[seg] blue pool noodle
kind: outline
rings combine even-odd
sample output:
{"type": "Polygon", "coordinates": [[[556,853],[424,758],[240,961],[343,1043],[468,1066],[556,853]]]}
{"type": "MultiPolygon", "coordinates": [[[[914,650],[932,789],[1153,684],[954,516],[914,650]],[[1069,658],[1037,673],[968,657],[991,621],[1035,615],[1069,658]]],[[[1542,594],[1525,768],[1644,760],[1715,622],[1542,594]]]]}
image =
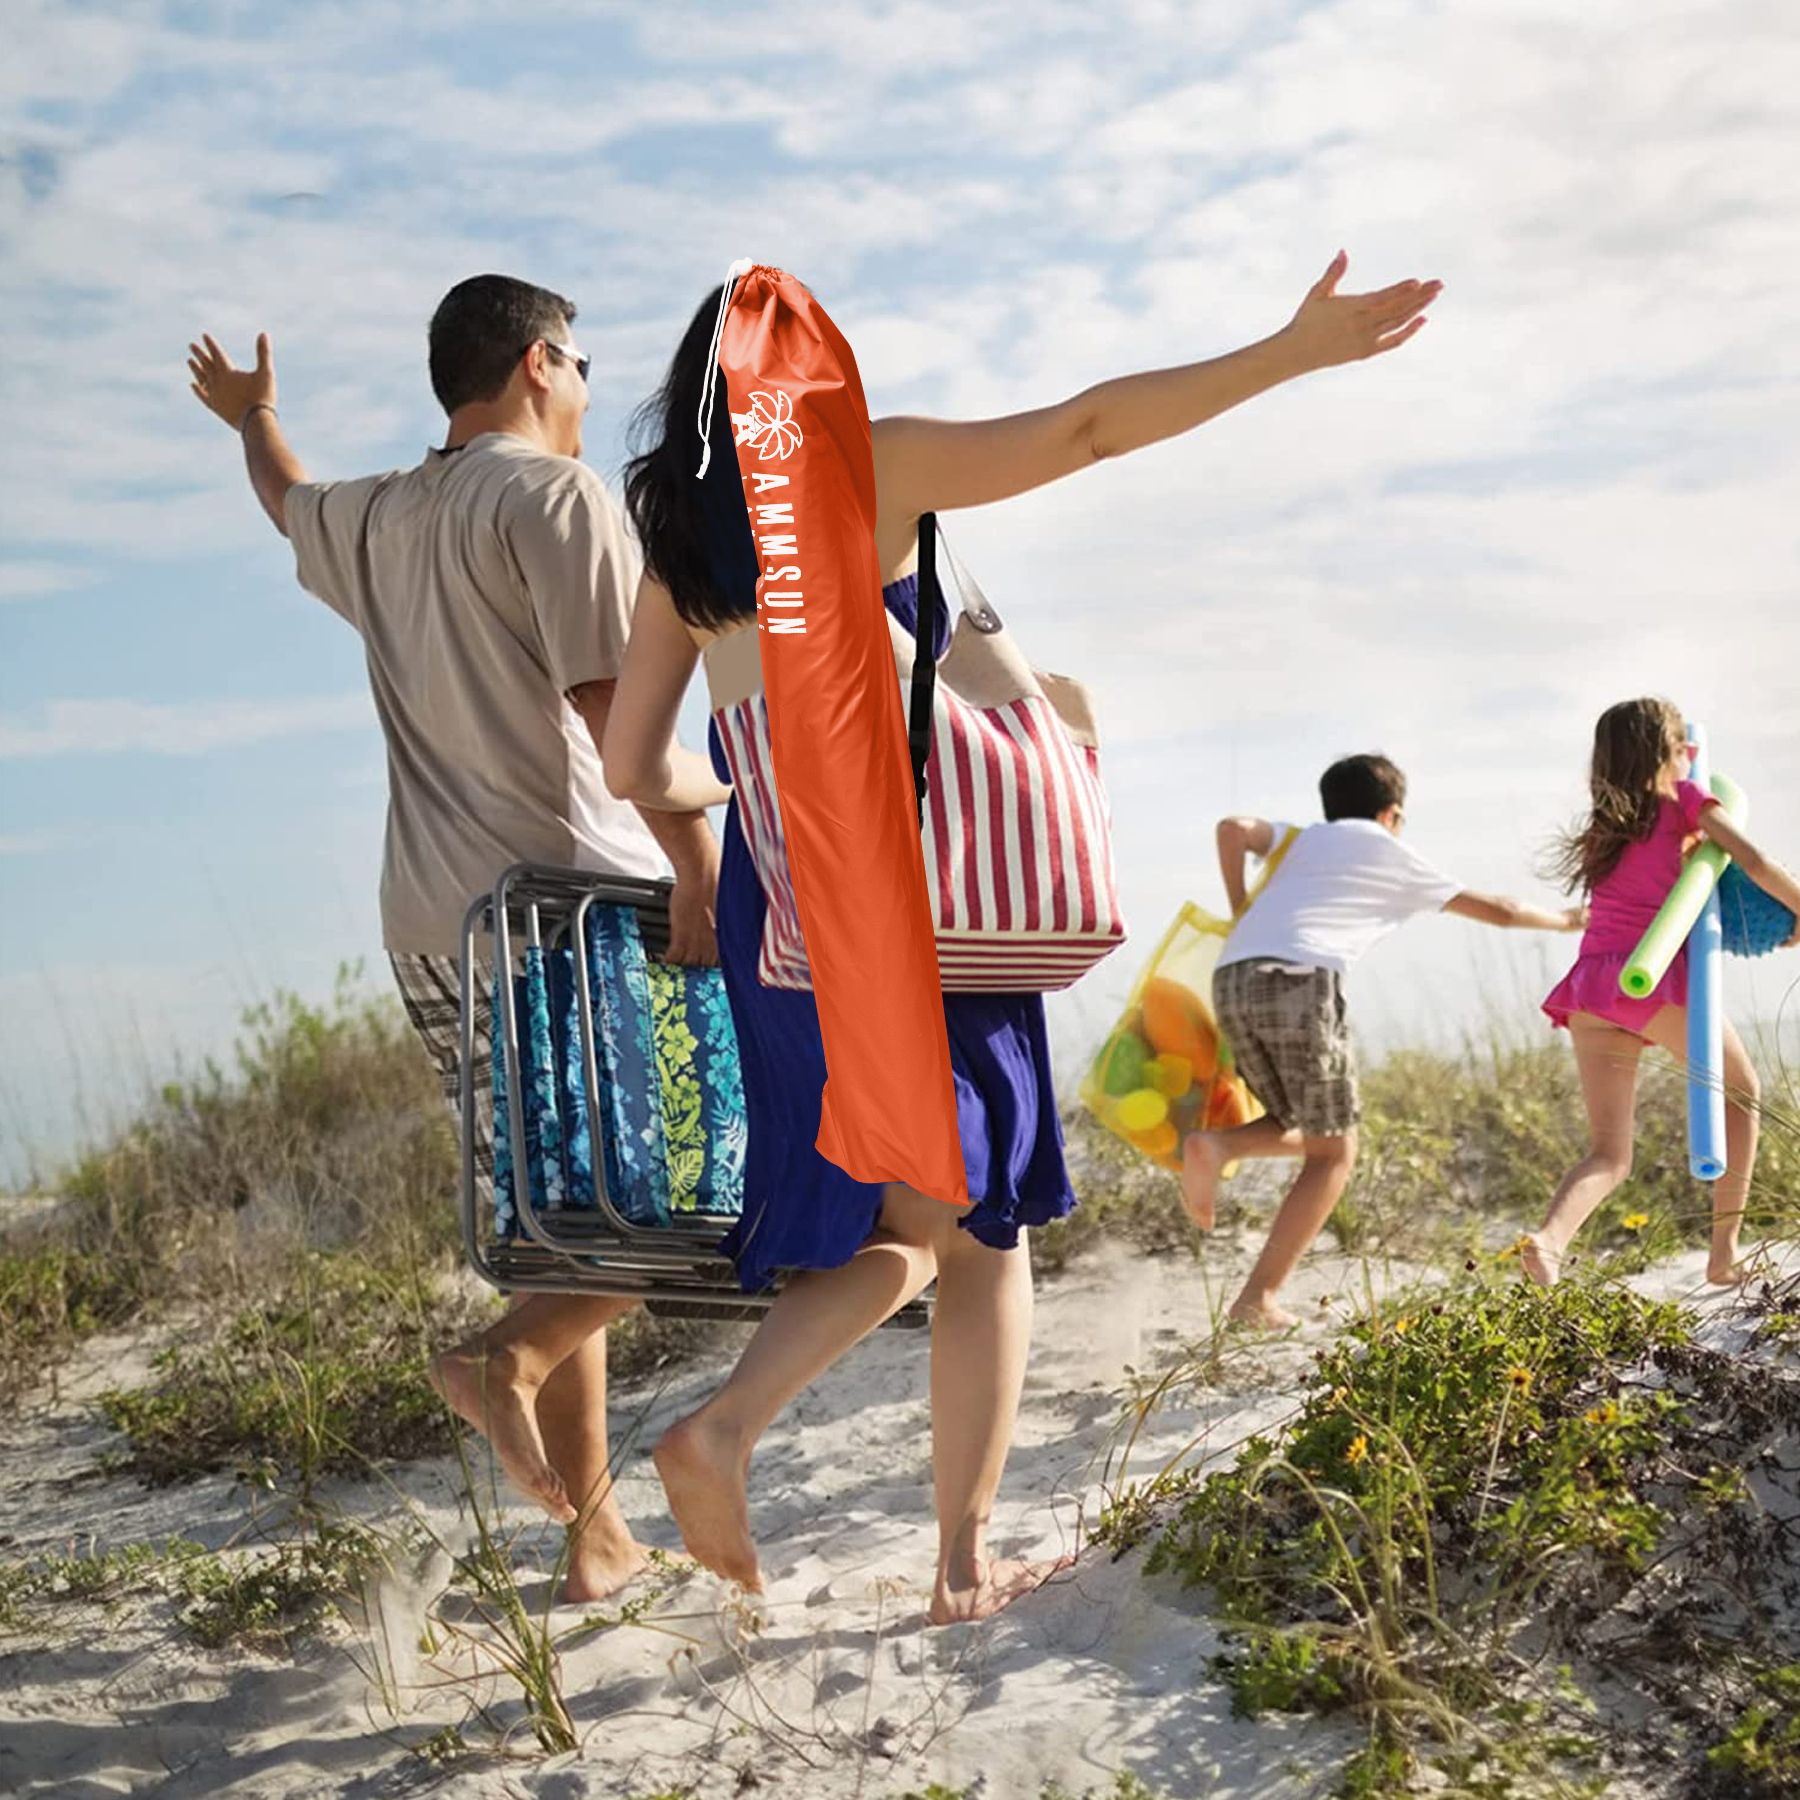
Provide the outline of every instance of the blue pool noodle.
{"type": "MultiPolygon", "coordinates": [[[[1723,1005],[1722,990],[1723,934],[1719,895],[1716,882],[1688,938],[1687,1062],[1688,1066],[1688,1143],[1691,1174],[1700,1181],[1716,1181],[1727,1172],[1723,1062],[1723,1005]]],[[[1704,726],[1691,723],[1687,732],[1695,747],[1691,779],[1704,788],[1711,788],[1711,774],[1704,726]]]]}

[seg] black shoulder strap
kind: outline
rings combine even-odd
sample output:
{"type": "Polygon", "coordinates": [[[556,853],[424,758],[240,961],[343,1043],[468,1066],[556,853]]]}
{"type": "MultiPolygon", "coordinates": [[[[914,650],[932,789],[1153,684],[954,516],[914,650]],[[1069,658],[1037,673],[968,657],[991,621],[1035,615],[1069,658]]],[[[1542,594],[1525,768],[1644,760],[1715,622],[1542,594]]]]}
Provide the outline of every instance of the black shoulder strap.
{"type": "Polygon", "coordinates": [[[933,736],[933,698],[937,673],[936,654],[937,620],[943,603],[936,572],[937,523],[935,513],[925,513],[918,523],[917,613],[914,666],[911,681],[908,736],[920,827],[929,786],[926,772],[933,736]]]}

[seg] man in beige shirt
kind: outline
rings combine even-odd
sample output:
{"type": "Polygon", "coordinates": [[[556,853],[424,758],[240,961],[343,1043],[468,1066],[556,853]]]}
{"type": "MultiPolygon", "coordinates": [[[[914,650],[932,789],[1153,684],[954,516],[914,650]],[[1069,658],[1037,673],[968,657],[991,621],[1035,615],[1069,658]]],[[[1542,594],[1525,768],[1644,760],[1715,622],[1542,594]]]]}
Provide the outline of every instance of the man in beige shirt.
{"type": "MultiPolygon", "coordinates": [[[[640,562],[615,502],[580,458],[588,360],[569,338],[575,308],[560,296],[507,277],[484,274],[457,285],[430,322],[430,379],[450,419],[445,445],[414,468],[346,482],[309,482],[279,424],[270,340],[260,335],[254,369],[238,370],[210,336],[189,349],[194,393],[242,436],[251,485],[272,522],[293,544],[299,582],[358,629],[387,749],[389,799],[381,893],[384,939],[407,1011],[454,1104],[460,1091],[457,958],[465,908],[507,865],[524,860],[651,878],[673,869],[671,960],[716,962],[711,915],[719,855],[704,813],[633,808],[607,793],[598,751],[627,639],[640,562]]],[[[572,1529],[565,1595],[587,1601],[616,1591],[645,1560],[618,1508],[608,1474],[604,1326],[636,1303],[586,1296],[531,1295],[488,1332],[433,1359],[433,1384],[461,1416],[488,1435],[507,1474],[572,1529]]],[[[493,1145],[482,1120],[478,1150],[491,1192],[493,1145]]]]}

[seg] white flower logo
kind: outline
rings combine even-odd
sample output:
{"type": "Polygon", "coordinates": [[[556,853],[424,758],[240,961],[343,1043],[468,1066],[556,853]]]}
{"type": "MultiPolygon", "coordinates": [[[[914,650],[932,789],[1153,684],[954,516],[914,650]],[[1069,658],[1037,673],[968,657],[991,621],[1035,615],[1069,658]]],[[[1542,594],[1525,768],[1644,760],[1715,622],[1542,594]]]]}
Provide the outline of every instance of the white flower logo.
{"type": "Polygon", "coordinates": [[[791,400],[785,392],[777,390],[773,393],[752,392],[752,410],[747,414],[733,413],[731,417],[735,430],[735,445],[760,449],[761,460],[776,458],[784,460],[803,443],[802,432],[793,420],[791,400]]]}

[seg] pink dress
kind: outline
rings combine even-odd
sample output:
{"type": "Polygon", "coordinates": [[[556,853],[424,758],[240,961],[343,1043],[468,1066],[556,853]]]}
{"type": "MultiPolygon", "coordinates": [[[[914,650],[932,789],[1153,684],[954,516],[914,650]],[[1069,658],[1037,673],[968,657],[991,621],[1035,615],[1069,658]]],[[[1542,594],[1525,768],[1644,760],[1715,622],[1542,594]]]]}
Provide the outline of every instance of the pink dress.
{"type": "Polygon", "coordinates": [[[1684,944],[1653,993],[1640,999],[1627,996],[1619,986],[1620,972],[1666,898],[1683,865],[1685,841],[1696,831],[1702,810],[1717,802],[1694,782],[1681,781],[1676,800],[1664,798],[1649,836],[1628,846],[1611,872],[1592,890],[1589,919],[1574,966],[1543,1001],[1543,1009],[1555,1026],[1566,1026],[1572,1012],[1593,1015],[1637,1036],[1664,1006],[1685,1007],[1687,1000],[1687,952],[1684,944]]]}

